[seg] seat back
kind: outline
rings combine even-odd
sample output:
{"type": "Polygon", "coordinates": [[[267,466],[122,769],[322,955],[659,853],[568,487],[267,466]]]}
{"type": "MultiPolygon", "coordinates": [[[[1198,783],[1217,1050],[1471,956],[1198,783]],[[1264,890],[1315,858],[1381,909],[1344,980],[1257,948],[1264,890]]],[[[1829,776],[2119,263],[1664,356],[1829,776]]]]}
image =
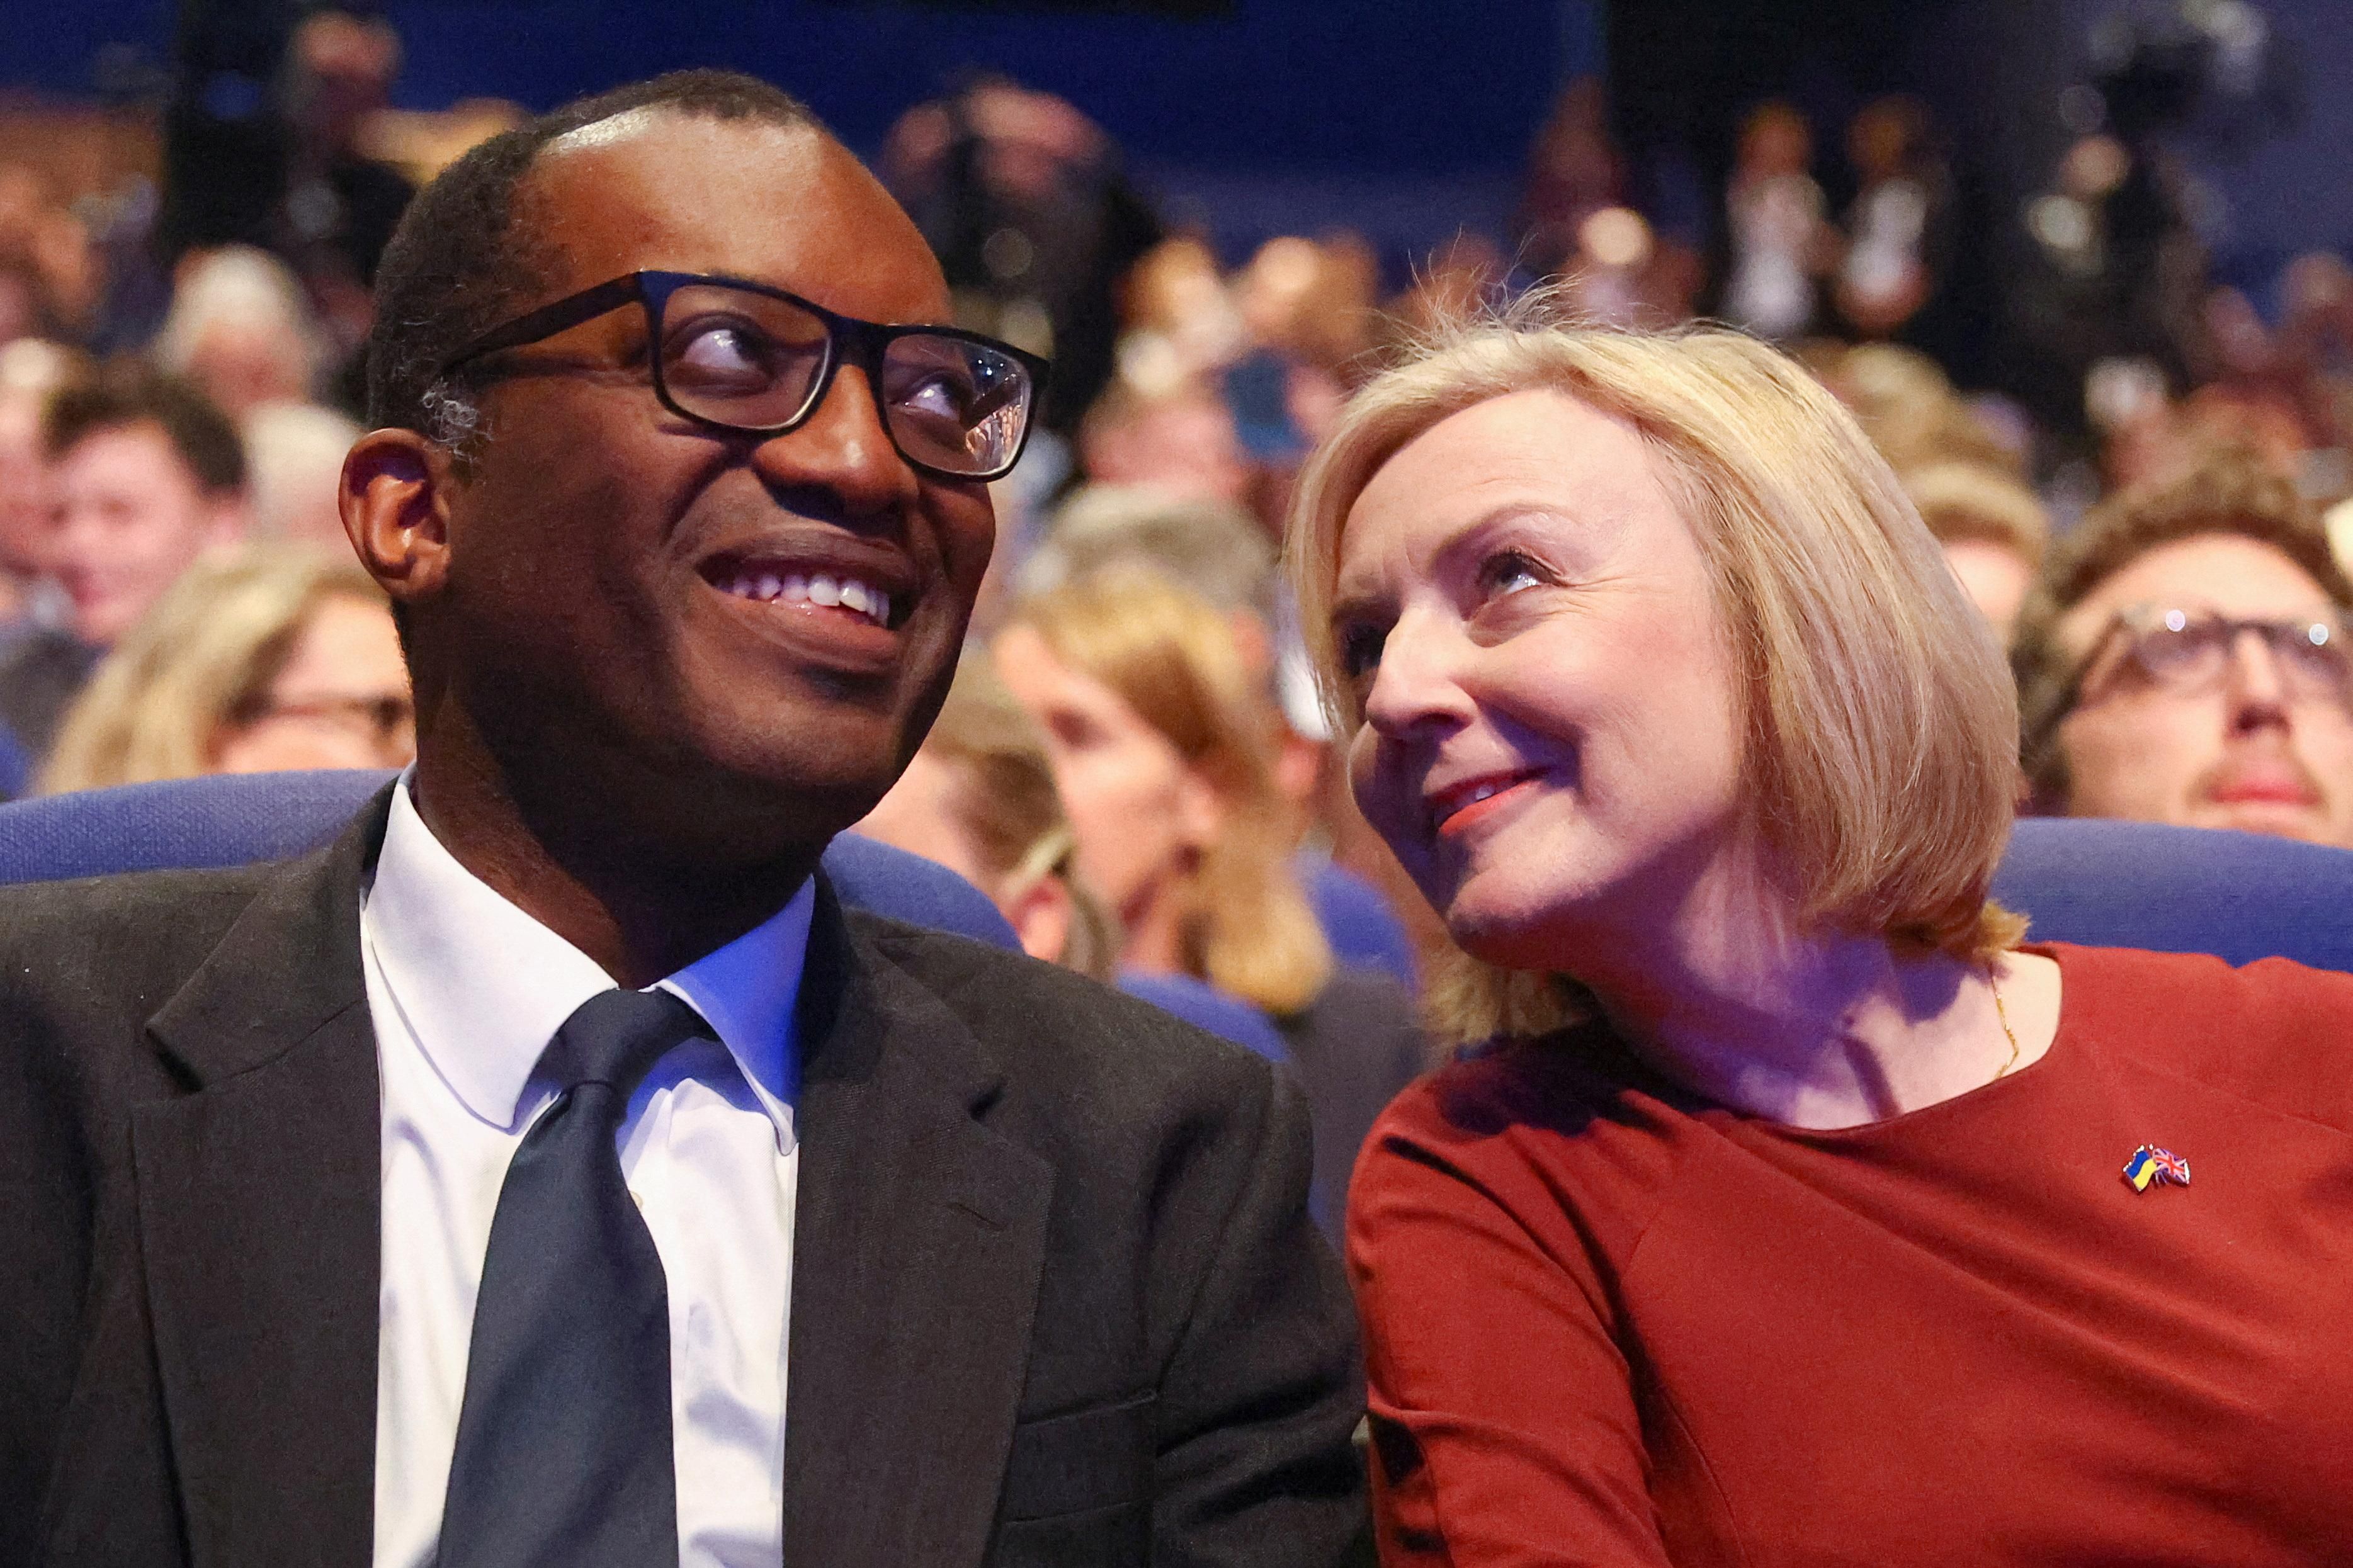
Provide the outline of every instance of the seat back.
{"type": "MultiPolygon", "coordinates": [[[[331,839],[393,774],[385,772],[355,771],[226,775],[136,784],[0,805],[0,883],[43,881],[136,870],[217,868],[300,855],[331,839]]],[[[1004,918],[982,893],[944,867],[871,840],[842,834],[826,850],[821,865],[843,902],[884,916],[1013,948],[1018,945],[1004,918]]]]}
{"type": "Polygon", "coordinates": [[[2316,967],[2353,971],[2353,852],[2252,834],[2108,820],[2031,818],[2020,821],[1994,882],[1993,896],[2031,920],[2030,937],[2087,944],[2212,953],[2236,964],[2279,955],[2316,967]]]}
{"type": "Polygon", "coordinates": [[[1120,990],[1276,1063],[1289,1063],[1289,1053],[1282,1037],[1266,1015],[1251,1005],[1187,975],[1124,972],[1115,980],[1120,990]]]}

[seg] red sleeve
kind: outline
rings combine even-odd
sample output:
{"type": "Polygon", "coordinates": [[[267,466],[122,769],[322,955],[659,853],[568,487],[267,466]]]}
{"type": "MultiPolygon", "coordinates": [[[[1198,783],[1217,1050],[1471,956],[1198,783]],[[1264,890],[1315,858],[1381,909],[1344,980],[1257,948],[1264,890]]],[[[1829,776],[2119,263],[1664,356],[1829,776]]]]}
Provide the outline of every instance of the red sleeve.
{"type": "Polygon", "coordinates": [[[1547,1181],[1507,1137],[1465,1135],[1448,1127],[1428,1079],[1391,1106],[1367,1142],[1350,1193],[1346,1248],[1367,1352],[1375,1507],[1381,1561],[1389,1566],[1665,1565],[1629,1365],[1612,1333],[1599,1278],[1547,1181]]]}

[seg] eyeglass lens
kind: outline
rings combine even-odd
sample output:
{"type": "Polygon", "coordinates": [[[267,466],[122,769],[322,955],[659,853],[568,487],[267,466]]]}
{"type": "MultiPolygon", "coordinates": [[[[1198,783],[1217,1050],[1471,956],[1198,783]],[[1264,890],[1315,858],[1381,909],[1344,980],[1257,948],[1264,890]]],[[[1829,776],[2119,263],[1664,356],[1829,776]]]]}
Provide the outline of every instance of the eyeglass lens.
{"type": "Polygon", "coordinates": [[[2239,636],[2251,631],[2261,637],[2286,679],[2306,694],[2342,700],[2353,694],[2353,639],[2336,621],[2317,619],[2270,621],[2235,620],[2214,613],[2168,608],[2153,612],[2135,631],[2132,656],[2153,675],[2169,681],[2184,683],[2209,681],[2223,672],[2239,636]]]}
{"type": "MultiPolygon", "coordinates": [[[[661,375],[668,396],[683,412],[726,426],[754,430],[788,426],[807,415],[826,362],[830,330],[823,320],[786,300],[719,285],[690,284],[672,292],[662,311],[661,375]]],[[[903,454],[918,464],[954,475],[990,475],[1005,469],[1018,448],[1033,390],[1026,365],[984,343],[918,331],[891,337],[882,353],[877,395],[885,426],[903,454]]]]}

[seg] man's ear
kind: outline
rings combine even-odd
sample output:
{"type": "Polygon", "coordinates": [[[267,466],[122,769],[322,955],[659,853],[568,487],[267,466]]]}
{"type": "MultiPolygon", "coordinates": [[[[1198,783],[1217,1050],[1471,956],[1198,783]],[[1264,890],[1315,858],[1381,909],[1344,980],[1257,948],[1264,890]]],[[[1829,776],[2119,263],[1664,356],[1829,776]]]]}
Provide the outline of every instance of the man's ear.
{"type": "Polygon", "coordinates": [[[448,572],[449,510],[457,478],[449,450],[417,432],[389,427],[364,434],[347,454],[342,472],[339,505],[343,524],[363,565],[395,602],[412,605],[431,598],[439,590],[448,572]]]}

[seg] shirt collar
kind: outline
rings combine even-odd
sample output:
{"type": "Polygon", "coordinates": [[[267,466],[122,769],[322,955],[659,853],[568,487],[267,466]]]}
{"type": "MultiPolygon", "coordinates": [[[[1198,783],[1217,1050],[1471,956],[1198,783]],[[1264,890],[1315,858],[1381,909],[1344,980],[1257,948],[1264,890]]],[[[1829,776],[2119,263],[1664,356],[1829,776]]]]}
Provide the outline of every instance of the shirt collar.
{"type": "MultiPolygon", "coordinates": [[[[414,808],[406,773],[395,793],[375,873],[363,909],[363,933],[395,1005],[434,1068],[472,1113],[495,1126],[514,1128],[533,1070],[556,1031],[579,1005],[616,984],[598,963],[471,874],[440,844],[414,808]]],[[[792,1147],[797,1074],[791,1025],[815,907],[813,878],[769,920],[658,983],[690,1004],[710,1024],[776,1128],[780,1150],[792,1147]]]]}

